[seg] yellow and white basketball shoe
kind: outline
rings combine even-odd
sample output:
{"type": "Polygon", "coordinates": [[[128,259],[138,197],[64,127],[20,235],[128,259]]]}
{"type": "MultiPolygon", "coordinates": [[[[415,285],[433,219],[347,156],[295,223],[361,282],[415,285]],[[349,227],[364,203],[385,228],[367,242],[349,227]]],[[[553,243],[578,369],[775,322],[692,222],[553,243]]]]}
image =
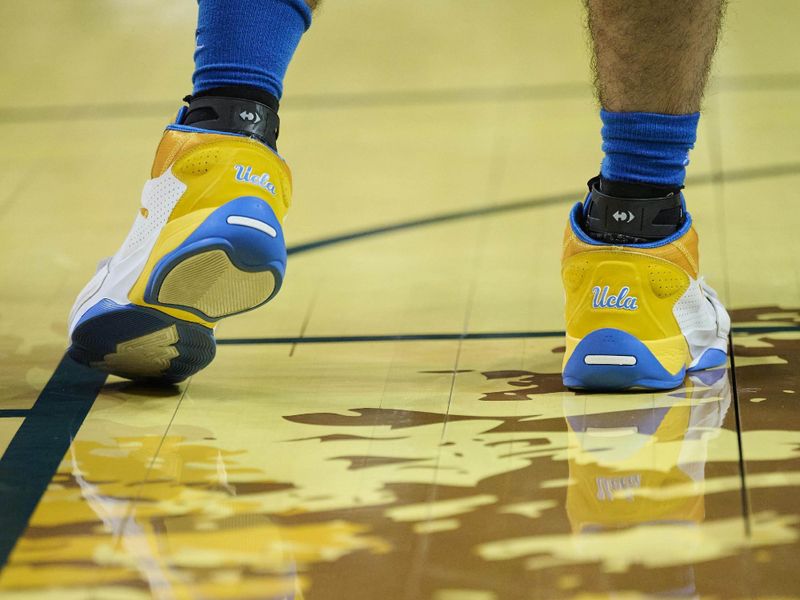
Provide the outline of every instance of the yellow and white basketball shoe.
{"type": "Polygon", "coordinates": [[[272,299],[281,287],[286,267],[286,250],[281,224],[291,201],[291,176],[285,161],[263,143],[245,135],[219,133],[177,124],[168,127],[158,148],[149,181],[145,185],[134,225],[117,254],[101,262],[96,274],[79,295],[69,316],[70,357],[83,364],[130,379],[155,379],[168,382],[179,382],[209,364],[215,355],[214,326],[220,319],[256,308],[272,299]]]}
{"type": "MultiPolygon", "coordinates": [[[[614,391],[632,389],[670,389],[681,385],[686,373],[722,365],[726,360],[730,318],[715,293],[699,275],[698,238],[679,195],[670,199],[686,218],[681,227],[667,238],[643,243],[618,245],[601,242],[587,235],[581,225],[585,220],[584,205],[579,203],[572,210],[564,238],[562,276],[566,294],[566,348],[562,371],[565,386],[578,389],[614,391]]],[[[658,218],[648,212],[650,204],[621,201],[601,207],[610,218],[628,223],[627,232],[643,223],[658,223],[658,218]]]]}

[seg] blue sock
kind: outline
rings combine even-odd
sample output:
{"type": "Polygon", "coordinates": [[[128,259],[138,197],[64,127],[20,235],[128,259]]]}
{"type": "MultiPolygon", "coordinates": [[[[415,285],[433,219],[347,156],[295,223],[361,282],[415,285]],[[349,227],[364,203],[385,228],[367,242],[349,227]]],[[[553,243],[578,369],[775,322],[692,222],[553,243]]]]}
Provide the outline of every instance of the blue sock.
{"type": "Polygon", "coordinates": [[[601,110],[603,149],[605,155],[601,168],[601,177],[606,180],[644,184],[664,187],[681,188],[684,183],[689,151],[695,145],[699,114],[675,115],[635,112],[613,112],[601,110]]]}
{"type": "Polygon", "coordinates": [[[237,86],[248,86],[258,88],[280,99],[286,70],[303,34],[311,24],[311,10],[303,0],[198,0],[199,12],[196,38],[195,69],[193,76],[194,94],[218,87],[237,86]]]}

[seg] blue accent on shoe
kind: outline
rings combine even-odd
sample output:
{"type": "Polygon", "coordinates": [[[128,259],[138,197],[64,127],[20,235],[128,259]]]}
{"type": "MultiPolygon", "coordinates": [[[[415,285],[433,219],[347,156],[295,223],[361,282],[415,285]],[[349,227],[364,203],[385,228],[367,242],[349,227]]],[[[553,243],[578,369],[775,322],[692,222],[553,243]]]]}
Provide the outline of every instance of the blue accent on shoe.
{"type": "Polygon", "coordinates": [[[213,331],[206,327],[177,319],[157,310],[130,304],[120,305],[106,298],[97,303],[81,317],[72,334],[68,354],[73,360],[88,366],[104,361],[106,355],[116,352],[119,344],[150,334],[175,325],[179,339],[174,345],[178,355],[170,360],[169,367],[156,379],[168,383],[177,383],[199,371],[210,363],[214,358],[216,347],[213,331]]]}
{"type": "MultiPolygon", "coordinates": [[[[182,132],[224,135],[237,137],[250,138],[243,134],[231,132],[211,130],[207,129],[184,125],[180,124],[176,119],[175,123],[169,124],[166,128],[167,130],[184,131],[182,132]]],[[[184,116],[179,110],[178,119],[182,119],[184,116]]],[[[183,108],[188,108],[184,106],[183,108]]]]}
{"type": "Polygon", "coordinates": [[[724,377],[727,377],[727,369],[723,368],[714,368],[706,370],[691,373],[691,380],[697,380],[707,387],[711,387],[714,385],[724,377]]]}
{"type": "Polygon", "coordinates": [[[676,115],[640,112],[616,112],[601,110],[603,149],[605,155],[601,168],[601,175],[608,180],[642,183],[661,186],[682,187],[684,183],[686,167],[689,163],[689,153],[696,142],[699,113],[676,115]]]}
{"type": "Polygon", "coordinates": [[[174,121],[175,124],[179,124],[183,122],[188,112],[188,106],[184,105],[179,108],[178,112],[174,121]]]}
{"type": "Polygon", "coordinates": [[[266,91],[277,98],[281,96],[285,73],[302,36],[311,24],[312,12],[304,0],[260,0],[254,3],[250,0],[199,0],[198,23],[196,32],[195,69],[193,76],[194,93],[222,86],[252,86],[266,91]]]}
{"type": "Polygon", "coordinates": [[[583,338],[578,344],[563,370],[563,381],[565,386],[571,388],[601,391],[620,391],[636,388],[664,390],[681,386],[686,372],[683,368],[676,374],[669,373],[642,342],[632,335],[617,329],[605,328],[594,331],[583,338]],[[585,364],[586,355],[606,355],[635,357],[635,365],[605,365],[585,364]]]}
{"type": "Polygon", "coordinates": [[[685,222],[678,231],[666,238],[652,242],[639,244],[612,244],[594,239],[587,235],[583,230],[580,224],[583,219],[583,208],[585,203],[578,202],[573,206],[569,216],[571,228],[575,234],[582,242],[596,246],[618,246],[643,249],[651,249],[661,247],[667,245],[676,241],[682,237],[688,232],[692,225],[692,218],[689,212],[685,210],[685,204],[684,206],[685,222]]]}
{"type": "Polygon", "coordinates": [[[696,365],[686,370],[689,372],[694,372],[720,366],[726,363],[727,359],[727,353],[716,348],[710,348],[705,351],[696,365]]]}
{"type": "MultiPolygon", "coordinates": [[[[172,269],[191,256],[216,249],[224,251],[232,263],[241,271],[254,272],[272,271],[275,281],[275,287],[272,293],[263,303],[269,302],[278,292],[285,276],[287,257],[285,242],[281,226],[271,207],[262,199],[252,196],[243,196],[229,202],[216,209],[189,237],[171,252],[161,258],[153,270],[145,290],[144,299],[149,303],[155,305],[174,306],[159,302],[158,297],[162,283],[172,269]],[[232,216],[246,217],[266,224],[276,232],[276,238],[251,227],[228,223],[227,219],[232,216]]],[[[188,306],[178,306],[209,321],[219,320],[188,306]]]]}

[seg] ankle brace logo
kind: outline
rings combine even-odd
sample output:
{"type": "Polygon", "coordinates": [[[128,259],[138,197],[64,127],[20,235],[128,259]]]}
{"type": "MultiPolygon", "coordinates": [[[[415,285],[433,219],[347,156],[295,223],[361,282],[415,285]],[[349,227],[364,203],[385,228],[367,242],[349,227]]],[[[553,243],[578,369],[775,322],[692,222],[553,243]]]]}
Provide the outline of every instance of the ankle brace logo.
{"type": "Polygon", "coordinates": [[[622,287],[618,294],[609,294],[609,285],[602,288],[595,286],[592,290],[592,307],[596,309],[601,308],[621,309],[623,310],[634,311],[638,309],[638,298],[634,296],[629,296],[630,288],[626,286],[622,287]]]}
{"type": "Polygon", "coordinates": [[[268,173],[256,174],[252,174],[252,167],[236,164],[234,168],[236,172],[235,180],[256,185],[268,191],[273,195],[275,195],[276,191],[275,185],[270,180],[270,176],[268,173]]]}

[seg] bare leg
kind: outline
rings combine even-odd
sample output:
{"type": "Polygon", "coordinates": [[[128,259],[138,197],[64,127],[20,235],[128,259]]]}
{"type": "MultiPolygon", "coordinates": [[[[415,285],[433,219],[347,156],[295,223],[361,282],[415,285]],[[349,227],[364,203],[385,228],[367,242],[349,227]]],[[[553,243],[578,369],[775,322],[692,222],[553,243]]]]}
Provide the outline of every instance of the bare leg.
{"type": "Polygon", "coordinates": [[[595,82],[601,104],[606,110],[624,112],[634,111],[668,114],[689,114],[699,110],[713,54],[717,44],[726,0],[586,0],[589,28],[593,42],[595,82]]]}

